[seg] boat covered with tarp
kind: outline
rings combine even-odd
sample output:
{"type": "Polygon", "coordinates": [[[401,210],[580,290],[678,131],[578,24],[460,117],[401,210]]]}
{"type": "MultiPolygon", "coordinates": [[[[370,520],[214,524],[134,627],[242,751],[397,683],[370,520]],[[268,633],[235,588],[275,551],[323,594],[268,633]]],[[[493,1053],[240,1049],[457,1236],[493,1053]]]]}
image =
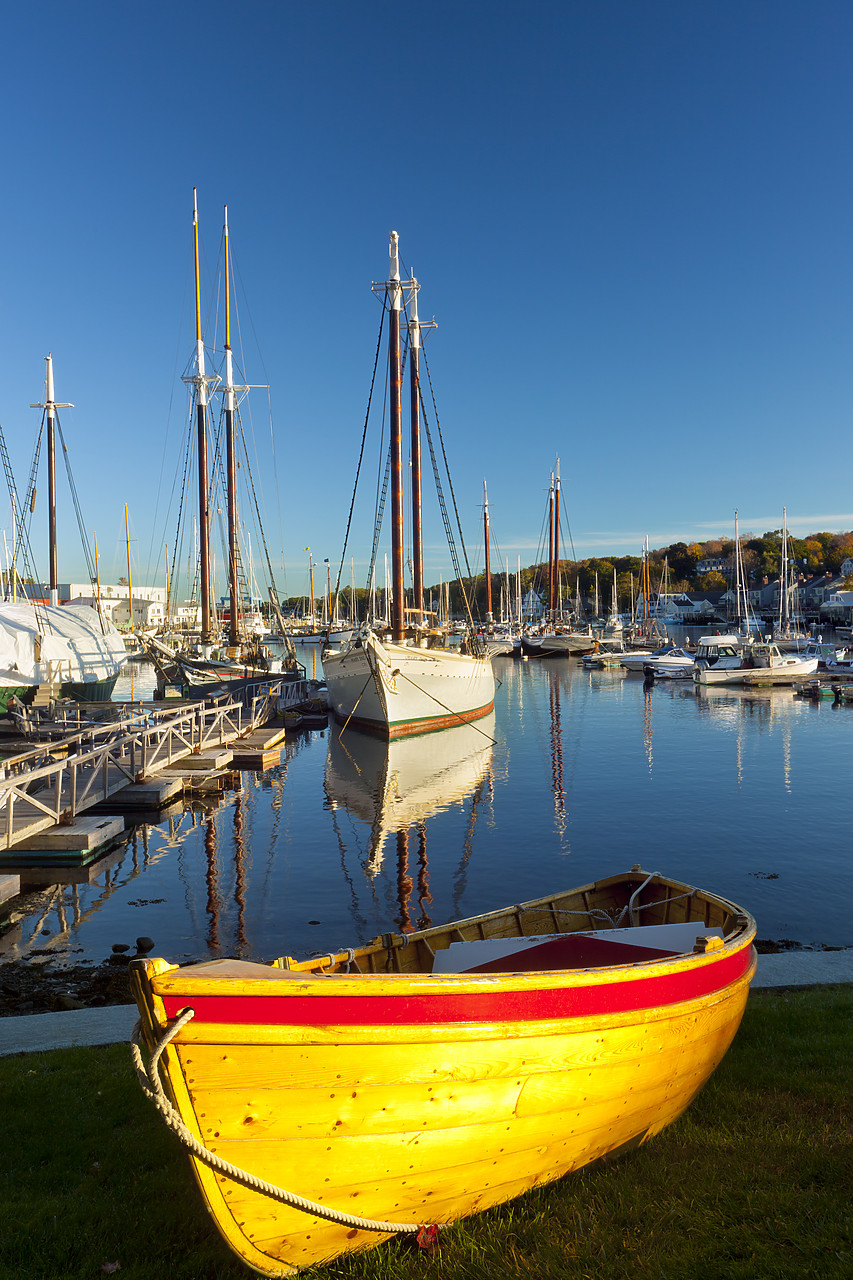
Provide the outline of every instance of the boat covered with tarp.
{"type": "Polygon", "coordinates": [[[11,695],[27,702],[42,684],[57,686],[61,696],[94,701],[110,700],[120,669],[128,658],[124,637],[110,621],[88,604],[46,605],[17,602],[0,604],[0,700],[5,711],[11,695]]]}

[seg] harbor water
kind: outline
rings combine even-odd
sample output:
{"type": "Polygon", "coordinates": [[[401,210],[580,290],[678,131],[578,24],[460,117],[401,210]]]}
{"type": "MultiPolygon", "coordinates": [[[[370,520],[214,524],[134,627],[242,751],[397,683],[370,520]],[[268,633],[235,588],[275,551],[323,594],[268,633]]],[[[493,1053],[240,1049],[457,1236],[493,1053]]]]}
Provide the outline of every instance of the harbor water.
{"type": "MultiPolygon", "coordinates": [[[[140,935],[153,939],[155,953],[177,962],[228,955],[261,960],[344,949],[387,931],[436,924],[566,889],[637,864],[727,896],[756,915],[759,938],[820,946],[853,946],[853,854],[847,809],[853,706],[801,700],[789,689],[695,688],[690,680],[645,682],[620,670],[587,672],[576,660],[494,661],[498,687],[494,715],[475,724],[387,746],[336,725],[287,737],[279,765],[262,773],[243,772],[240,787],[207,804],[179,805],[132,829],[89,884],[59,885],[23,897],[14,928],[0,939],[0,962],[26,958],[55,965],[99,963],[116,943],[133,946],[140,935]]],[[[119,695],[145,697],[150,673],[134,667],[119,695]]],[[[308,674],[320,674],[316,652],[304,651],[308,674]]]]}

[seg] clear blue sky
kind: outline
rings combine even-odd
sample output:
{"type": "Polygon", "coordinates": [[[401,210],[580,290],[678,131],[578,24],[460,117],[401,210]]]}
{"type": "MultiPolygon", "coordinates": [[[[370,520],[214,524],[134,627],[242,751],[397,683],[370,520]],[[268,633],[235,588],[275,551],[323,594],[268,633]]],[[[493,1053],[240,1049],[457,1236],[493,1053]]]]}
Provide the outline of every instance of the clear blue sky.
{"type": "MultiPolygon", "coordinates": [[[[61,417],[89,530],[97,530],[104,579],[123,572],[125,501],[130,505],[135,576],[162,579],[162,541],[174,538],[168,504],[186,412],[182,372],[193,346],[190,286],[192,187],[198,186],[205,279],[213,277],[226,202],[240,281],[246,379],[271,386],[253,393],[251,411],[274,558],[287,564],[286,590],[304,590],[306,545],[318,560],[339,560],[380,315],[369,284],[386,276],[388,231],[398,230],[404,262],[421,279],[420,316],[439,321],[426,348],[472,560],[477,562],[482,481],[487,479],[494,536],[510,565],[536,557],[550,471],[560,455],[565,507],[578,556],[638,551],[646,533],[653,545],[731,534],[735,507],[744,532],[778,527],[785,504],[793,532],[853,528],[849,459],[851,441],[853,9],[849,1],[538,0],[394,5],[374,2],[34,3],[4,13],[1,418],[21,491],[25,486],[43,392],[43,355],[54,353],[57,399],[75,402],[61,417]]],[[[64,480],[60,492],[60,579],[86,573],[64,480]]],[[[376,442],[351,549],[359,582],[370,549],[376,442]]],[[[427,502],[427,582],[448,570],[440,523],[427,502]]],[[[45,478],[41,476],[35,545],[43,548],[45,478]]]]}

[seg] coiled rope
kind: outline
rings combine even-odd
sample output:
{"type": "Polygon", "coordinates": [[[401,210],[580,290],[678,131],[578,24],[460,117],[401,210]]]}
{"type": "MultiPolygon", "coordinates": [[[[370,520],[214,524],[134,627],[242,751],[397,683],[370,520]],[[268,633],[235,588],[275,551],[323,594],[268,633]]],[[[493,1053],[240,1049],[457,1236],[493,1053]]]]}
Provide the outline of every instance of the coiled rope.
{"type": "Polygon", "coordinates": [[[210,1168],[259,1193],[304,1212],[338,1224],[374,1232],[417,1234],[429,1224],[411,1224],[368,1219],[342,1212],[302,1197],[261,1179],[215,1155],[192,1134],[165,1094],[159,1072],[159,1064],[162,1053],[174,1037],[194,1016],[194,1009],[188,1008],[181,1013],[156,1046],[146,1068],[140,1046],[141,1020],[137,1021],[131,1034],[131,1051],[135,1070],[142,1090],[154,1104],[167,1125],[190,1152],[210,1168]]]}

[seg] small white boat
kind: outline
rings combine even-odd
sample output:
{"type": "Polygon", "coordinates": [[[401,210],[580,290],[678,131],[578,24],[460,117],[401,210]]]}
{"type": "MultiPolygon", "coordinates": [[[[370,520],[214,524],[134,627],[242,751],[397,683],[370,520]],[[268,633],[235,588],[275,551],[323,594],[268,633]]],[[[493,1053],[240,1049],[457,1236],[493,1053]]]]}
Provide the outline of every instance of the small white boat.
{"type": "Polygon", "coordinates": [[[741,638],[733,634],[700,637],[694,665],[694,681],[703,685],[727,683],[746,685],[776,683],[791,683],[817,670],[818,656],[808,657],[796,654],[782,654],[776,644],[763,642],[743,643],[741,638]]]}
{"type": "Polygon", "coordinates": [[[695,659],[694,655],[683,647],[677,646],[660,655],[651,655],[642,669],[650,668],[654,671],[655,675],[673,678],[692,675],[695,659]]]}
{"type": "Polygon", "coordinates": [[[668,644],[654,650],[642,649],[634,650],[622,656],[621,665],[629,671],[642,673],[645,666],[651,663],[655,660],[663,658],[679,647],[668,644]]]}

